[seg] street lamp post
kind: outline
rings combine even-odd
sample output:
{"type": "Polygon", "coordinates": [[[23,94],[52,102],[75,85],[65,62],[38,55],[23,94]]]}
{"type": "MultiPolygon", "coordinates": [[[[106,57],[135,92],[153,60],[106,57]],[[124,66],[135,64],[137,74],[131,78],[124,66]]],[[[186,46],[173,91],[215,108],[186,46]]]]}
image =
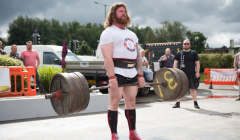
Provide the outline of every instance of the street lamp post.
{"type": "Polygon", "coordinates": [[[43,24],[42,27],[42,46],[44,42],[43,41],[44,35],[43,28],[43,24]]]}
{"type": "Polygon", "coordinates": [[[104,5],[105,7],[105,19],[106,17],[106,6],[110,6],[108,5],[97,2],[94,3],[97,4],[104,5]]]}

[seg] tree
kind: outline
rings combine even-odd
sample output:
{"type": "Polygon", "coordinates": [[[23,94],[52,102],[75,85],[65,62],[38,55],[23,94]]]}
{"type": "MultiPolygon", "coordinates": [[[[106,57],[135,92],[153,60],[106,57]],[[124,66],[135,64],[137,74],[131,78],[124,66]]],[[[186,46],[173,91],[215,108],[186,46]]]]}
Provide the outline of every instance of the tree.
{"type": "Polygon", "coordinates": [[[56,45],[62,45],[64,40],[68,39],[67,38],[66,34],[64,34],[64,30],[62,25],[60,25],[59,21],[54,19],[52,19],[51,22],[52,28],[51,26],[52,37],[51,35],[52,41],[53,39],[56,43],[56,45]]]}
{"type": "Polygon", "coordinates": [[[148,27],[143,28],[139,28],[139,25],[132,25],[132,27],[128,27],[128,29],[132,31],[137,35],[138,39],[138,43],[141,44],[145,43],[146,39],[145,41],[146,38],[146,35],[149,30],[151,30],[151,28],[147,26],[148,27]]]}
{"type": "Polygon", "coordinates": [[[27,16],[23,16],[19,15],[18,18],[11,23],[9,24],[9,28],[8,32],[9,36],[8,39],[8,43],[9,45],[14,44],[22,45],[26,43],[26,41],[32,40],[33,38],[32,36],[35,31],[37,31],[38,27],[38,23],[40,23],[40,19],[36,18],[30,18],[27,16]]]}
{"type": "Polygon", "coordinates": [[[85,25],[80,25],[80,23],[76,21],[69,22],[65,22],[61,25],[58,20],[54,19],[49,20],[45,18],[41,20],[37,18],[30,18],[27,16],[23,16],[21,15],[11,23],[9,25],[9,31],[8,29],[9,38],[8,36],[9,44],[16,44],[20,45],[25,44],[26,41],[31,40],[34,38],[32,36],[34,32],[36,32],[41,35],[41,42],[45,45],[62,45],[63,41],[67,41],[68,42],[75,39],[81,41],[85,40],[89,45],[91,48],[96,49],[98,44],[97,40],[99,40],[101,34],[104,29],[103,25],[94,23],[95,24],[89,23],[85,25]]]}
{"type": "Polygon", "coordinates": [[[167,31],[165,29],[161,28],[156,28],[155,30],[156,38],[156,42],[160,42],[158,43],[164,42],[168,42],[167,31]]]}
{"type": "Polygon", "coordinates": [[[97,50],[98,43],[99,38],[100,40],[100,36],[104,28],[103,29],[103,25],[99,24],[100,25],[94,24],[92,24],[88,23],[85,29],[84,39],[82,40],[84,40],[88,43],[91,48],[95,50],[96,48],[97,50]]]}
{"type": "MultiPolygon", "coordinates": [[[[91,49],[94,50],[97,48],[99,39],[101,34],[104,29],[103,25],[94,23],[81,24],[76,21],[68,22],[64,22],[61,24],[58,20],[54,19],[48,19],[30,18],[27,16],[23,16],[21,15],[11,23],[9,25],[9,31],[8,29],[9,36],[8,41],[9,39],[9,45],[14,44],[20,45],[25,44],[26,41],[34,39],[32,36],[35,31],[41,36],[41,43],[45,45],[62,45],[63,41],[70,42],[68,41],[76,40],[83,41],[87,42],[91,49]]],[[[181,41],[185,38],[186,26],[182,25],[181,21],[174,21],[172,24],[168,21],[162,21],[162,27],[153,29],[148,26],[143,28],[142,26],[140,29],[139,25],[133,25],[127,28],[132,31],[137,35],[139,44],[147,43],[166,42],[174,42],[181,41]]]]}
{"type": "Polygon", "coordinates": [[[81,55],[92,55],[93,51],[93,49],[86,43],[85,43],[81,45],[78,49],[76,53],[76,54],[81,55]]]}
{"type": "Polygon", "coordinates": [[[207,43],[205,48],[210,48],[208,43],[207,43]]]}
{"type": "Polygon", "coordinates": [[[227,48],[224,44],[222,47],[223,49],[227,49],[227,48]]]}
{"type": "Polygon", "coordinates": [[[186,34],[187,27],[183,25],[180,21],[175,21],[172,23],[167,20],[166,20],[162,22],[161,21],[162,27],[163,28],[155,28],[154,31],[155,34],[158,42],[180,42],[185,38],[186,34]]]}
{"type": "Polygon", "coordinates": [[[223,53],[227,52],[228,48],[224,45],[223,44],[222,49],[223,53]]]}
{"type": "Polygon", "coordinates": [[[146,35],[146,42],[149,43],[155,43],[156,41],[156,36],[154,34],[152,28],[150,31],[149,29],[146,35]]]}
{"type": "Polygon", "coordinates": [[[189,29],[186,34],[191,43],[191,49],[196,51],[198,53],[203,53],[205,49],[205,45],[206,43],[207,37],[205,37],[202,33],[198,32],[191,32],[189,29]]]}

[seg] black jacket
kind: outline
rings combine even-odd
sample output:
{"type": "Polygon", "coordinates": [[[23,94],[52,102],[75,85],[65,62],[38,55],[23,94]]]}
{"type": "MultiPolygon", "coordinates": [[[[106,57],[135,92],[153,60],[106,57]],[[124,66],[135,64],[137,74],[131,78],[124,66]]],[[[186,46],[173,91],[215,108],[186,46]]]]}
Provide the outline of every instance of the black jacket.
{"type": "Polygon", "coordinates": [[[20,60],[25,64],[25,63],[22,57],[17,53],[15,55],[11,53],[10,54],[9,56],[13,58],[16,58],[20,60]]]}
{"type": "Polygon", "coordinates": [[[7,55],[7,53],[2,50],[0,50],[0,55],[7,55]]]}
{"type": "Polygon", "coordinates": [[[174,58],[175,56],[171,54],[168,56],[164,55],[158,60],[160,68],[166,67],[167,68],[173,68],[174,62],[174,58]],[[163,58],[167,57],[167,60],[166,61],[162,61],[163,59],[163,58]]]}

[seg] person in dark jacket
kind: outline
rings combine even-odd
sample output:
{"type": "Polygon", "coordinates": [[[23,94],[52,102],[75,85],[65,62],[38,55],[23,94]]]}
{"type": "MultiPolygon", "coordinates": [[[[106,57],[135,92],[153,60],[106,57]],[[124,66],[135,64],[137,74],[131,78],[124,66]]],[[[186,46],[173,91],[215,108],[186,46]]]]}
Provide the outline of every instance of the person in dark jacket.
{"type": "Polygon", "coordinates": [[[166,48],[165,53],[166,54],[162,56],[158,61],[160,65],[160,68],[165,68],[163,67],[169,68],[173,68],[174,60],[174,58],[175,56],[171,54],[171,52],[170,48],[166,48]]]}
{"type": "Polygon", "coordinates": [[[2,49],[2,42],[0,40],[0,55],[6,55],[6,51],[5,53],[2,49]]]}
{"type": "Polygon", "coordinates": [[[13,44],[11,47],[11,51],[9,56],[16,59],[20,60],[24,63],[25,63],[23,59],[17,52],[17,45],[13,44]]]}

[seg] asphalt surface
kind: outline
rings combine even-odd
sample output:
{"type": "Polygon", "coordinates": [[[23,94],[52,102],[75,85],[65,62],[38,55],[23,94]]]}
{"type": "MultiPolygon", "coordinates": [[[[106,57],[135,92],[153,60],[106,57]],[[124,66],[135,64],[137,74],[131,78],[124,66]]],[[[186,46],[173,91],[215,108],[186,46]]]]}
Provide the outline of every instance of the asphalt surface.
{"type": "MultiPolygon", "coordinates": [[[[195,109],[193,106],[193,102],[189,93],[185,96],[180,104],[181,108],[173,109],[172,107],[176,101],[164,102],[157,98],[157,97],[152,90],[150,95],[146,97],[137,97],[136,103],[137,123],[137,130],[140,136],[148,140],[218,140],[240,140],[240,101],[235,101],[238,95],[238,90],[233,86],[222,86],[213,85],[213,89],[209,89],[209,85],[201,83],[197,91],[198,95],[198,103],[201,109],[195,109]]],[[[110,140],[110,130],[108,126],[106,112],[99,112],[101,113],[96,113],[77,115],[72,115],[64,118],[60,117],[52,117],[37,119],[31,119],[14,121],[0,122],[0,140],[64,140],[68,139],[73,140],[110,140]]],[[[124,114],[124,104],[120,104],[118,112],[118,133],[121,140],[128,140],[128,124],[124,114]]]]}

